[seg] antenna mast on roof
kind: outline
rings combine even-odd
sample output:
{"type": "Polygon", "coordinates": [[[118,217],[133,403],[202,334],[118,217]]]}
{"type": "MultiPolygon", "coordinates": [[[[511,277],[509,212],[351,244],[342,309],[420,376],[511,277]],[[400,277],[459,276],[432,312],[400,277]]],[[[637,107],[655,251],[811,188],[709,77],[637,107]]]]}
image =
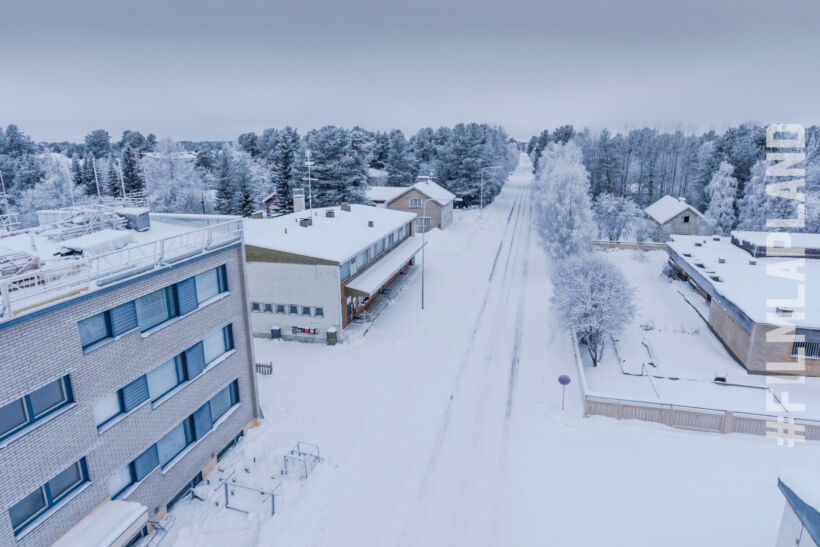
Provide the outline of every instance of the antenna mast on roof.
{"type": "Polygon", "coordinates": [[[119,176],[121,184],[123,196],[122,195],[123,199],[126,198],[126,191],[124,183],[124,179],[120,160],[118,157],[117,159],[116,159],[119,172],[119,176]]]}
{"type": "Polygon", "coordinates": [[[304,163],[307,167],[308,171],[308,176],[302,179],[308,182],[308,198],[309,208],[312,209],[312,188],[311,183],[319,180],[311,177],[311,167],[316,163],[311,160],[311,153],[309,149],[305,150],[306,160],[304,163]]]}
{"type": "Polygon", "coordinates": [[[98,198],[102,196],[101,195],[99,183],[96,166],[95,158],[92,153],[91,160],[92,158],[92,165],[94,173],[96,188],[98,196],[98,198]]]}
{"type": "Polygon", "coordinates": [[[8,203],[7,194],[6,196],[6,191],[2,174],[2,170],[0,170],[0,190],[2,190],[2,197],[0,197],[0,201],[1,201],[6,204],[8,203]]]}

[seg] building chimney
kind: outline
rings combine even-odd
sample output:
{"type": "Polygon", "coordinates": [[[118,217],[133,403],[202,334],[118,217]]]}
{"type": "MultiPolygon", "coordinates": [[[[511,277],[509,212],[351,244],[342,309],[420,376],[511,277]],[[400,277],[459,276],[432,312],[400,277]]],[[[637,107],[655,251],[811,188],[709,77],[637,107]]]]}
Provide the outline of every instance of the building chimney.
{"type": "Polygon", "coordinates": [[[305,195],[302,193],[299,194],[295,193],[293,195],[293,206],[294,212],[300,212],[305,210],[305,195]]]}
{"type": "Polygon", "coordinates": [[[332,209],[328,209],[327,211],[326,209],[325,216],[328,218],[334,218],[335,216],[335,211],[332,209]]]}
{"type": "Polygon", "coordinates": [[[684,196],[678,197],[679,201],[686,203],[687,201],[686,197],[684,196]]]}
{"type": "Polygon", "coordinates": [[[351,211],[351,207],[350,204],[345,202],[346,203],[342,203],[340,207],[341,210],[344,211],[350,212],[351,211]]]}
{"type": "Polygon", "coordinates": [[[368,223],[368,227],[374,227],[374,222],[371,220],[369,220],[368,223]]]}

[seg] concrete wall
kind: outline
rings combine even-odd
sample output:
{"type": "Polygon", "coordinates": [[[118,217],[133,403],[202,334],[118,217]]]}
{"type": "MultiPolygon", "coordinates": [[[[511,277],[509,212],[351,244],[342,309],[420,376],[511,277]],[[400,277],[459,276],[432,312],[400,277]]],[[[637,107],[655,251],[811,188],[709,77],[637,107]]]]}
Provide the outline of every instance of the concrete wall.
{"type": "Polygon", "coordinates": [[[714,299],[710,302],[709,322],[710,326],[714,329],[718,336],[738,360],[745,364],[749,362],[749,353],[751,345],[751,335],[738,325],[714,299]]]}
{"type": "Polygon", "coordinates": [[[150,517],[164,513],[164,505],[208,463],[215,453],[257,417],[252,348],[250,343],[242,248],[238,246],[122,283],[111,290],[97,292],[12,324],[0,325],[0,368],[5,379],[0,385],[1,406],[69,373],[76,403],[45,419],[24,435],[0,442],[0,508],[0,545],[15,543],[7,509],[82,457],[87,459],[90,482],[37,526],[30,529],[15,545],[31,546],[48,545],[109,497],[107,482],[112,474],[124,467],[233,380],[239,378],[240,406],[222,423],[193,447],[188,454],[165,472],[157,468],[125,498],[147,505],[150,517]],[[222,264],[226,265],[229,294],[148,334],[134,330],[93,351],[83,355],[77,321],[222,264]],[[178,354],[229,322],[233,325],[235,351],[155,407],[149,400],[107,429],[97,432],[92,408],[98,400],[178,354]]]}
{"type": "Polygon", "coordinates": [[[340,334],[342,327],[342,315],[340,292],[339,265],[317,265],[264,262],[251,262],[247,264],[250,302],[270,303],[274,305],[274,313],[258,312],[251,312],[251,322],[254,336],[269,337],[271,326],[276,325],[282,328],[282,334],[284,339],[300,339],[324,342],[327,329],[334,326],[340,334]],[[325,317],[305,316],[301,315],[301,306],[323,307],[325,317]],[[295,336],[291,334],[293,326],[318,329],[317,335],[300,335],[295,336]],[[290,303],[299,306],[300,315],[287,314],[290,303]],[[282,304],[286,306],[284,314],[275,313],[275,304],[282,304]]]}
{"type": "Polygon", "coordinates": [[[664,228],[668,229],[670,234],[691,235],[695,235],[699,234],[699,218],[697,214],[692,211],[687,209],[663,224],[664,228]],[[684,222],[684,218],[688,216],[690,221],[688,223],[684,222]]]}
{"type": "MultiPolygon", "coordinates": [[[[804,376],[820,376],[820,360],[807,358],[803,361],[803,367],[799,365],[798,360],[791,355],[794,342],[767,341],[767,333],[775,331],[776,327],[763,324],[755,324],[753,331],[749,359],[746,366],[751,370],[766,372],[773,374],[794,374],[804,376]],[[794,371],[788,370],[792,368],[787,365],[778,369],[774,363],[791,363],[794,367],[794,371]],[[767,370],[767,363],[772,363],[772,370],[767,370]]],[[[777,338],[778,334],[774,333],[773,339],[777,338]]],[[[779,336],[784,337],[781,332],[779,336]]]]}
{"type": "MultiPolygon", "coordinates": [[[[436,202],[431,200],[426,204],[425,215],[431,218],[431,225],[430,229],[437,227],[443,229],[452,224],[452,201],[444,208],[436,202]]],[[[388,204],[388,208],[394,210],[415,213],[418,217],[422,216],[422,208],[410,208],[410,198],[417,198],[421,199],[423,204],[428,197],[414,188],[409,191],[388,204]]],[[[418,231],[418,227],[414,224],[414,228],[418,231]]]]}

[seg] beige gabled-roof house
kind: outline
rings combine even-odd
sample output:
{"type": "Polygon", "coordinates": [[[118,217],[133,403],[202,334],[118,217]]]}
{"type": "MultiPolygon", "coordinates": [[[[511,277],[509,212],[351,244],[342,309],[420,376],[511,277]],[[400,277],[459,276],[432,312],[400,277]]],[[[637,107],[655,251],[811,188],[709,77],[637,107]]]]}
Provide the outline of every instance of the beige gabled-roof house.
{"type": "Polygon", "coordinates": [[[670,234],[683,235],[698,235],[700,228],[699,224],[704,215],[687,202],[685,198],[676,198],[668,195],[663,197],[645,209],[647,216],[653,220],[663,229],[670,234]]]}
{"type": "Polygon", "coordinates": [[[435,182],[429,176],[419,176],[416,183],[408,187],[369,187],[366,197],[376,205],[399,211],[411,212],[417,215],[417,231],[425,231],[435,228],[444,229],[452,223],[453,213],[453,203],[456,196],[435,182]]]}

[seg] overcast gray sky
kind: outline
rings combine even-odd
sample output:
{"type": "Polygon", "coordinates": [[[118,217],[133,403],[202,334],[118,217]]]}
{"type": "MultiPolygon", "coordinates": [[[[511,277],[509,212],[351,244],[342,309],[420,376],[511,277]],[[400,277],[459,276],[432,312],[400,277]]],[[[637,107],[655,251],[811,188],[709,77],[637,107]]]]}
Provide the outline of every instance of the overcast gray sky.
{"type": "Polygon", "coordinates": [[[293,124],[303,130],[327,124],[412,131],[469,120],[499,124],[520,139],[564,123],[621,130],[645,124],[703,130],[749,120],[820,123],[820,0],[569,0],[448,0],[391,2],[384,0],[199,1],[139,0],[128,3],[109,0],[0,1],[0,124],[15,123],[38,140],[77,140],[94,128],[105,128],[117,139],[126,127],[178,139],[233,139],[240,133],[293,124]]]}

